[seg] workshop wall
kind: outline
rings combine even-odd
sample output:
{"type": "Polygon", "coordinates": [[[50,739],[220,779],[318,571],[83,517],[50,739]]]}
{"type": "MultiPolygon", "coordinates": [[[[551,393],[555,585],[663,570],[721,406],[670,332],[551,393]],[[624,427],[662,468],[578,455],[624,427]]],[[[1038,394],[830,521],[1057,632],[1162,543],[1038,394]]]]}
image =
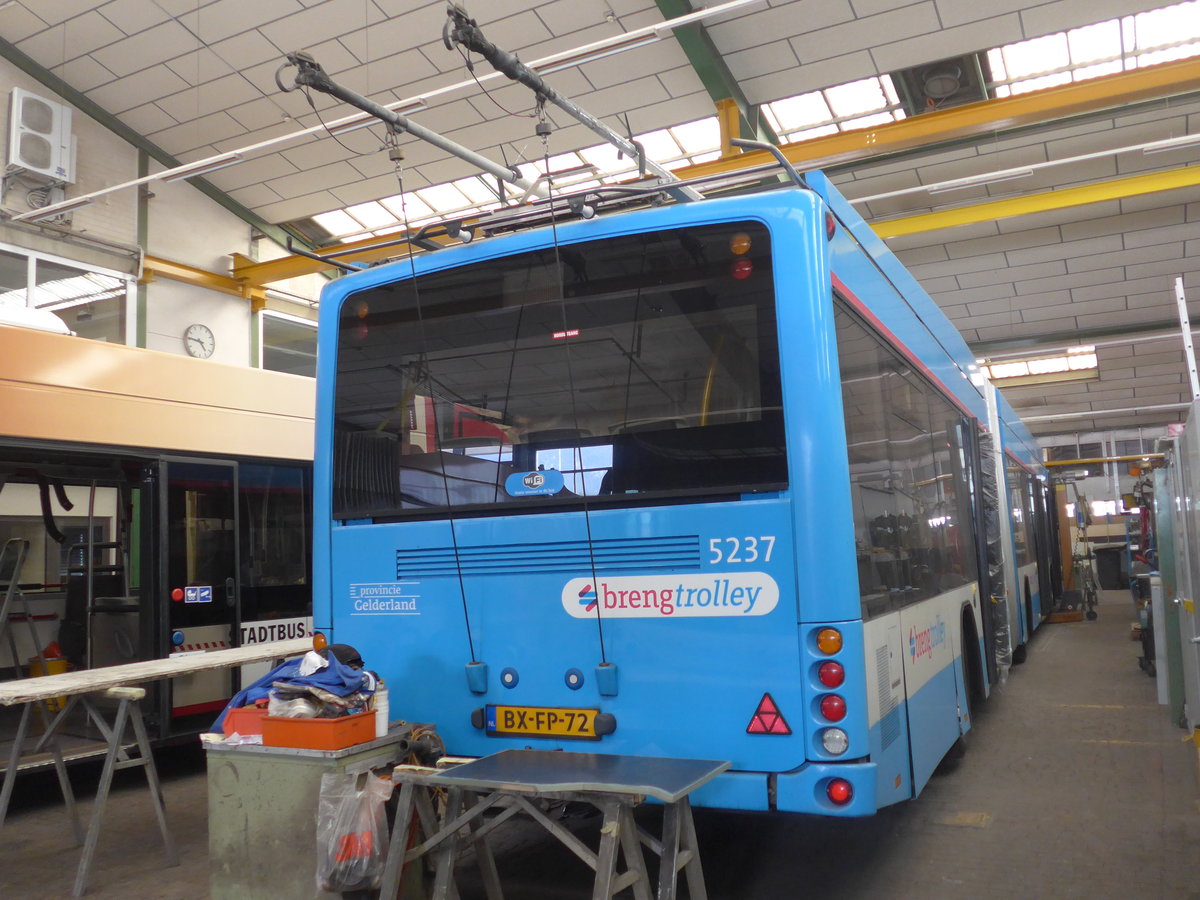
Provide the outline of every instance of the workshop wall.
{"type": "MultiPolygon", "coordinates": [[[[140,247],[138,188],[121,189],[46,224],[6,223],[0,226],[0,242],[13,248],[51,254],[87,266],[102,267],[135,279],[141,274],[140,253],[221,275],[230,274],[230,253],[253,254],[252,226],[187,183],[152,182],[147,189],[145,245],[140,247]]],[[[255,358],[252,344],[257,333],[248,299],[159,276],[142,285],[145,347],[165,352],[185,354],[184,329],[195,322],[208,326],[217,340],[212,360],[246,366],[255,358]]],[[[65,200],[138,178],[139,150],[69,104],[72,112],[71,128],[76,140],[75,182],[65,186],[65,200]]],[[[26,174],[12,178],[2,202],[2,210],[14,216],[51,203],[41,191],[47,180],[26,174]]],[[[51,102],[62,103],[62,98],[9,62],[0,59],[0,87],[6,116],[4,153],[7,149],[9,97],[16,86],[51,102]]],[[[309,302],[318,296],[321,280],[310,277],[288,282],[285,299],[269,305],[294,308],[294,315],[311,315],[309,302]]],[[[131,290],[127,311],[129,343],[137,336],[138,290],[131,290]]],[[[163,166],[152,161],[151,172],[163,171],[163,166]]]]}

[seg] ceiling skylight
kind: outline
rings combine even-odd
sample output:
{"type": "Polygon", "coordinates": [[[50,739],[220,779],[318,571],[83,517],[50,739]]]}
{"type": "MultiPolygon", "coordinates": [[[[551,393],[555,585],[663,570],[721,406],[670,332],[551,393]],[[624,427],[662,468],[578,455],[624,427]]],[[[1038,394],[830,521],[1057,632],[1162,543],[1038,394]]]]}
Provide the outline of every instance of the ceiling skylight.
{"type": "Polygon", "coordinates": [[[905,118],[890,76],[874,77],[774,101],[762,107],[765,117],[781,139],[792,141],[812,138],[860,127],[870,127],[905,118]]]}
{"type": "Polygon", "coordinates": [[[1004,46],[988,51],[988,60],[994,80],[994,94],[1000,98],[1158,63],[1200,55],[1200,0],[1186,2],[1004,46]]]}
{"type": "MultiPolygon", "coordinates": [[[[496,181],[486,176],[469,176],[456,181],[416,189],[407,193],[312,216],[313,220],[337,241],[352,241],[391,234],[403,229],[405,214],[410,225],[417,226],[448,216],[469,215],[497,208],[499,204],[496,181]]],[[[599,187],[604,182],[625,181],[637,174],[637,160],[621,153],[609,143],[551,156],[548,161],[555,191],[573,191],[599,187]]],[[[648,158],[669,168],[695,164],[718,158],[720,150],[720,128],[715,116],[637,135],[632,138],[641,144],[648,158]]],[[[537,159],[517,164],[519,173],[531,182],[540,179],[544,183],[545,160],[537,159]]],[[[506,183],[504,190],[508,200],[521,198],[523,191],[506,183]]]]}
{"type": "Polygon", "coordinates": [[[1098,360],[1094,346],[1071,347],[1065,354],[1054,356],[1043,356],[1023,359],[989,360],[979,360],[981,371],[1000,386],[1011,386],[1086,379],[1098,377],[1098,360]]]}

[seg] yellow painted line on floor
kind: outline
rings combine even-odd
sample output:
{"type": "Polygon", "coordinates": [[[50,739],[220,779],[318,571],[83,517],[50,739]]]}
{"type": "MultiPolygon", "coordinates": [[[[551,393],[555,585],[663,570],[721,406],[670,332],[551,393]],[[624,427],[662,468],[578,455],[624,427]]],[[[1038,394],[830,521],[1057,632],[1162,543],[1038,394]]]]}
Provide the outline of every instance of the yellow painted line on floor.
{"type": "Polygon", "coordinates": [[[960,827],[985,828],[990,825],[992,818],[989,814],[981,812],[961,812],[939,817],[932,820],[933,824],[960,827]]]}
{"type": "Polygon", "coordinates": [[[1162,746],[1167,742],[1159,741],[1116,740],[1092,739],[1082,739],[1078,742],[1084,743],[1095,744],[1124,745],[1149,746],[1162,746]]]}

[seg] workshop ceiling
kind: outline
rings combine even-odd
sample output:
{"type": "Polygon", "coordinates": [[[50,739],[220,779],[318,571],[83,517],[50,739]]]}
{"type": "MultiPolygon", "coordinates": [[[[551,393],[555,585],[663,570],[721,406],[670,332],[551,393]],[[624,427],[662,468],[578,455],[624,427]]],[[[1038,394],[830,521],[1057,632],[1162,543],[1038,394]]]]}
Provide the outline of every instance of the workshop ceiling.
{"type": "MultiPolygon", "coordinates": [[[[1145,154],[1144,144],[1200,133],[1200,60],[1188,89],[1097,114],[1072,116],[878,158],[861,159],[831,168],[833,179],[872,224],[913,219],[887,241],[982,356],[1038,355],[1080,343],[1097,345],[1098,378],[1005,389],[1036,435],[1152,427],[1183,419],[1191,392],[1182,352],[1173,284],[1180,275],[1192,300],[1200,299],[1200,187],[1155,180],[1149,189],[1054,210],[1036,199],[1047,193],[1194,167],[1200,143],[1145,154]],[[1028,198],[1021,208],[955,226],[933,213],[1005,198],[1028,198]],[[925,186],[1025,168],[1025,175],[930,192],[925,186]],[[1039,164],[1087,156],[1064,166],[1039,164]]],[[[172,156],[189,163],[319,124],[303,93],[281,93],[274,78],[286,51],[305,49],[339,82],[381,103],[429,98],[414,120],[499,162],[542,158],[543,149],[529,117],[530,92],[506,82],[470,83],[462,56],[441,44],[446,5],[440,0],[9,0],[0,3],[0,36],[20,53],[172,156]]],[[[615,128],[638,134],[714,116],[713,70],[724,72],[748,108],[872,77],[892,75],[904,112],[979,101],[999,74],[988,69],[986,50],[1165,6],[1160,0],[918,0],[761,0],[704,23],[711,58],[698,64],[672,36],[547,76],[554,87],[615,128]]],[[[323,133],[284,143],[205,177],[237,202],[271,223],[286,223],[396,195],[401,187],[376,128],[331,137],[323,133]]],[[[662,21],[691,9],[685,0],[477,0],[467,5],[490,40],[530,61],[662,21]]],[[[408,192],[474,175],[467,163],[405,138],[404,187],[408,192]]],[[[596,145],[595,135],[553,109],[552,155],[596,145]]],[[[312,96],[325,122],[354,112],[330,97],[312,96]]],[[[1200,32],[1200,5],[1185,6],[1200,32]]],[[[478,76],[491,71],[477,59],[478,76]]]]}

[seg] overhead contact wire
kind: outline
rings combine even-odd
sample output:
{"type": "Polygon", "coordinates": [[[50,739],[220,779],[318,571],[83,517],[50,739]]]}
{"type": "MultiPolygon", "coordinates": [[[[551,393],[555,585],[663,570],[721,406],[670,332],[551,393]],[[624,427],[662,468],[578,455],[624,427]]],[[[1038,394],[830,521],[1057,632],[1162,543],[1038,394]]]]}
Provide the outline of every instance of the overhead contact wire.
{"type": "MultiPolygon", "coordinates": [[[[447,509],[447,521],[449,526],[467,637],[471,663],[478,663],[474,647],[459,546],[457,540],[454,514],[444,456],[439,446],[437,450],[438,454],[447,509]]],[[[430,397],[432,405],[433,435],[440,446],[441,436],[437,411],[437,400],[432,391],[433,376],[427,353],[428,346],[423,313],[415,268],[415,258],[411,241],[407,245],[407,256],[416,307],[422,355],[425,359],[424,367],[431,387],[430,397]]],[[[405,233],[410,233],[406,207],[403,168],[397,160],[396,171],[400,187],[401,209],[405,233]]],[[[389,131],[390,139],[394,141],[394,136],[389,131]]]]}
{"type": "MultiPolygon", "coordinates": [[[[597,601],[595,606],[601,663],[607,665],[606,652],[594,548],[594,542],[590,521],[589,502],[580,442],[580,425],[571,358],[570,339],[565,337],[563,343],[567,364],[568,388],[570,393],[572,413],[576,434],[574,451],[578,454],[578,474],[582,495],[586,535],[593,590],[597,591],[597,601]]],[[[569,330],[565,289],[557,228],[557,216],[554,199],[554,185],[550,170],[548,142],[547,136],[542,134],[543,160],[546,171],[548,191],[548,205],[553,242],[554,258],[560,298],[560,308],[564,333],[569,330]]]]}

